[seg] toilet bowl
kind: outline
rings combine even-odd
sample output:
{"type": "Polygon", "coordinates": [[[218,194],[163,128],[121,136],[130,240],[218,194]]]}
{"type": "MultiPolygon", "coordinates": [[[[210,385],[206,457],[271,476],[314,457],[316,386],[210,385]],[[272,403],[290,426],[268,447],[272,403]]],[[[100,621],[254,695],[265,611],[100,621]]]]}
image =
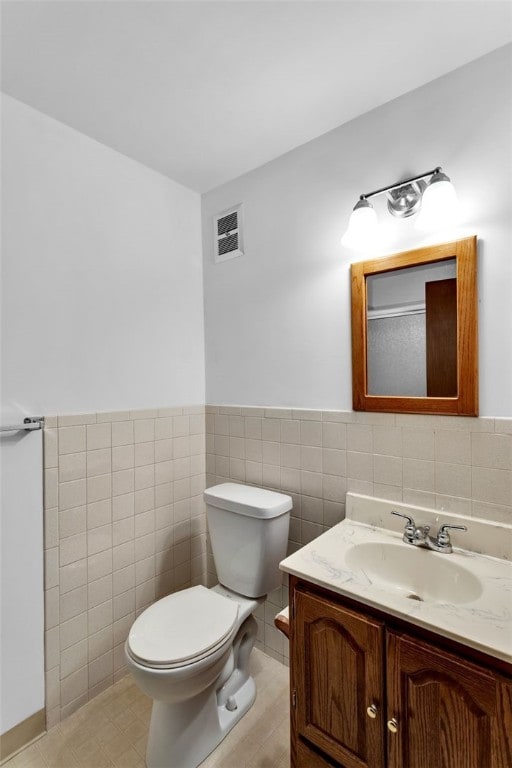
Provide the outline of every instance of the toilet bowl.
{"type": "Polygon", "coordinates": [[[125,645],[127,664],[140,689],[154,700],[148,741],[147,764],[149,768],[194,768],[209,754],[253,703],[256,691],[248,669],[249,656],[255,641],[257,627],[252,613],[260,601],[248,600],[218,586],[209,590],[202,586],[192,587],[160,600],[144,612],[134,624],[125,645]],[[189,651],[184,649],[190,640],[189,651]]]}
{"type": "Polygon", "coordinates": [[[286,554],[289,514],[292,504],[290,497],[262,489],[227,483],[205,491],[213,554],[222,583],[210,589],[202,586],[191,587],[163,598],[144,611],[133,624],[125,645],[127,665],[140,689],[153,699],[146,760],[148,768],[196,768],[219,743],[251,706],[256,697],[256,687],[249,670],[249,658],[256,638],[257,624],[252,614],[268,593],[281,582],[277,564],[286,554]]]}

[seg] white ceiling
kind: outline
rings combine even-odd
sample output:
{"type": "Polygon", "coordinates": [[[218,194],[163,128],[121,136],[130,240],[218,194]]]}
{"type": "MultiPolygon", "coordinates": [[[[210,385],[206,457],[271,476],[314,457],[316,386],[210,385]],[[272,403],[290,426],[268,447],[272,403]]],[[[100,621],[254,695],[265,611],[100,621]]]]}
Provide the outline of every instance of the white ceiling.
{"type": "Polygon", "coordinates": [[[311,1],[203,2],[127,1],[13,0],[2,3],[2,60],[3,90],[14,97],[194,189],[205,192],[369,110],[509,42],[512,38],[512,4],[491,0],[402,0],[311,1]]]}

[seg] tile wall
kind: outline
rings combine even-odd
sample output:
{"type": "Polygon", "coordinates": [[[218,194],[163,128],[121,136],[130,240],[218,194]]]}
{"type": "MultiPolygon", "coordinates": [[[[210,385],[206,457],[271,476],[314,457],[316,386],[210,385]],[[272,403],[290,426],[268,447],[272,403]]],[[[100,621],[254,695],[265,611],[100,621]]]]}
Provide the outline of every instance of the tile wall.
{"type": "MultiPolygon", "coordinates": [[[[268,408],[209,406],[201,407],[46,417],[44,439],[45,497],[46,693],[49,728],[125,674],[123,647],[130,626],[139,612],[163,595],[194,584],[216,584],[215,566],[207,539],[203,487],[229,480],[259,485],[291,494],[294,500],[288,549],[292,552],[344,518],[346,490],[512,523],[512,419],[469,418],[317,411],[268,408]]],[[[287,662],[287,643],[272,623],[275,615],[288,601],[285,576],[282,584],[257,611],[258,647],[278,660],[287,662]]]]}
{"type": "Polygon", "coordinates": [[[204,407],[183,408],[46,417],[44,435],[45,536],[45,633],[47,726],[50,727],[125,674],[123,647],[129,629],[136,616],[154,600],[173,591],[206,581],[206,525],[202,495],[205,484],[205,424],[204,407]]]}
{"type": "MultiPolygon", "coordinates": [[[[345,492],[351,491],[512,524],[512,419],[476,418],[356,413],[263,408],[206,406],[206,485],[210,486],[228,480],[260,485],[291,494],[294,502],[290,526],[289,551],[293,552],[344,518],[345,492]]],[[[287,659],[287,642],[273,624],[273,617],[288,600],[285,578],[282,586],[267,598],[266,605],[257,611],[259,648],[282,661],[287,659]]],[[[211,550],[208,544],[208,584],[215,583],[215,570],[211,550]]]]}

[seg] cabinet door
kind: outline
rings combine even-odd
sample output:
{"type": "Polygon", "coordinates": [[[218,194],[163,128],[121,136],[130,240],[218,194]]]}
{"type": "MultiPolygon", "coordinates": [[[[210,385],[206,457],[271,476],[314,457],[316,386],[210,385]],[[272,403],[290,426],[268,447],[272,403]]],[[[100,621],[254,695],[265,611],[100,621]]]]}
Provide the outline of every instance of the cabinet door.
{"type": "Polygon", "coordinates": [[[299,739],[296,744],[296,748],[292,759],[294,768],[339,768],[339,763],[330,761],[328,757],[320,755],[315,752],[303,742],[299,739]]]}
{"type": "Polygon", "coordinates": [[[490,671],[465,661],[419,641],[390,632],[387,636],[388,654],[388,680],[387,685],[388,707],[387,718],[396,720],[395,732],[388,731],[388,768],[506,768],[512,765],[510,710],[511,687],[490,671]]]}
{"type": "Polygon", "coordinates": [[[383,625],[324,599],[298,590],[295,594],[295,616],[293,624],[291,651],[292,681],[296,692],[295,731],[297,739],[302,737],[346,768],[382,768],[384,761],[383,651],[384,635],[383,625]],[[367,710],[373,704],[376,710],[374,719],[367,714],[367,710]]]}

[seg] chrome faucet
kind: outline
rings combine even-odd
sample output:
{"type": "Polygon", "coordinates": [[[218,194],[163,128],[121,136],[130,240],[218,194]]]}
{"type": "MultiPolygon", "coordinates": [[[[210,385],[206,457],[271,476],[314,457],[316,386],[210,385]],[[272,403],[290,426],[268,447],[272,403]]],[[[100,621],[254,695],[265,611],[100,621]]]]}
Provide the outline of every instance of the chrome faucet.
{"type": "Polygon", "coordinates": [[[447,554],[452,552],[452,546],[450,536],[448,530],[453,529],[465,531],[467,530],[466,526],[442,524],[435,539],[429,535],[430,525],[417,526],[413,518],[409,516],[393,510],[390,514],[401,517],[407,520],[403,535],[403,541],[406,543],[430,549],[438,552],[447,554]]]}

